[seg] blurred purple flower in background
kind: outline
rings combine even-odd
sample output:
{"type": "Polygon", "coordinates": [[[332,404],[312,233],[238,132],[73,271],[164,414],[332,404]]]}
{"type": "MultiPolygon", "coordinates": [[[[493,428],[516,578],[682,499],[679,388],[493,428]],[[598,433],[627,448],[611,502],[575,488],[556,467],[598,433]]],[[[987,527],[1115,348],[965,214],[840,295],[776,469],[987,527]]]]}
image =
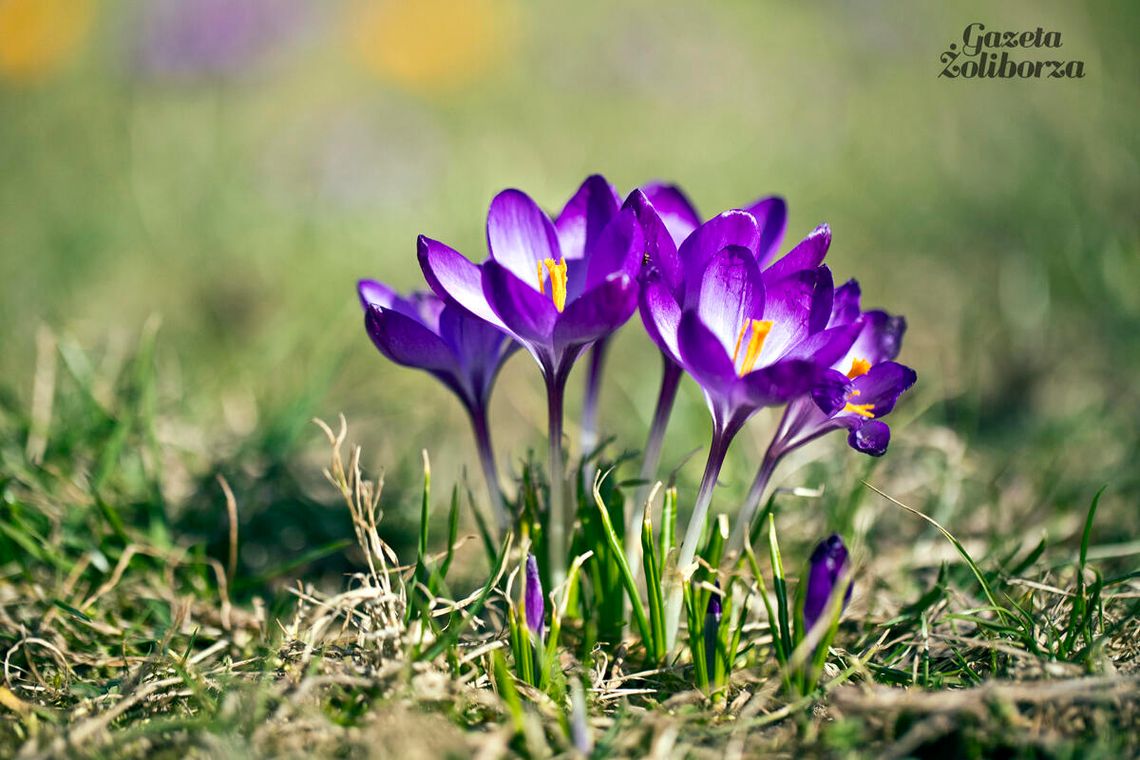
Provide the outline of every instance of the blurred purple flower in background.
{"type": "Polygon", "coordinates": [[[389,359],[399,364],[428,371],[454,392],[465,408],[470,418],[493,510],[501,533],[508,531],[510,516],[501,493],[487,419],[489,400],[495,379],[504,362],[519,347],[506,334],[453,303],[449,303],[430,292],[419,292],[403,297],[384,284],[371,280],[362,280],[358,285],[358,293],[365,312],[365,327],[375,346],[389,359]]]}
{"type": "MultiPolygon", "coordinates": [[[[816,546],[810,558],[807,576],[800,581],[806,585],[803,597],[802,619],[804,624],[802,634],[806,635],[826,611],[830,599],[848,566],[848,552],[839,534],[833,534],[816,546]]],[[[851,586],[848,585],[843,603],[845,609],[851,595],[851,586]]]]}
{"type": "Polygon", "coordinates": [[[532,553],[528,553],[526,562],[524,598],[525,615],[528,629],[535,635],[538,642],[542,642],[544,634],[545,600],[536,558],[532,553]]]}
{"type": "Polygon", "coordinates": [[[301,25],[304,8],[297,0],[149,0],[142,5],[138,45],[138,64],[145,73],[160,78],[192,78],[233,75],[261,63],[274,49],[280,47],[301,25]]]}

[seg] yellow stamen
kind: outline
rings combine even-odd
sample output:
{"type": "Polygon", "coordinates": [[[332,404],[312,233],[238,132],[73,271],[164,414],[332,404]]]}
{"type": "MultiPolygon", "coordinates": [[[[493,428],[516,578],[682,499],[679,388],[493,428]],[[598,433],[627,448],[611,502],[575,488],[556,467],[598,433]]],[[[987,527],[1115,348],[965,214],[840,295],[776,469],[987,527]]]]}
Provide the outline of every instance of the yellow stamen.
{"type": "Polygon", "coordinates": [[[540,293],[545,294],[545,273],[544,264],[541,260],[537,262],[537,277],[540,293]]]}
{"type": "MultiPolygon", "coordinates": [[[[552,258],[547,258],[543,262],[550,277],[551,285],[551,297],[558,312],[563,312],[567,296],[567,264],[564,258],[556,263],[552,258]]],[[[540,291],[544,291],[542,287],[541,270],[540,268],[540,291]]]]}
{"type": "Polygon", "coordinates": [[[733,357],[735,363],[741,347],[746,329],[751,328],[751,333],[738,374],[742,376],[752,371],[755,367],[763,348],[765,341],[774,323],[769,320],[759,320],[751,319],[742,329],[737,341],[733,357]]]}
{"type": "Polygon", "coordinates": [[[873,410],[875,406],[874,404],[854,404],[847,402],[843,410],[845,412],[852,413],[867,418],[874,418],[873,410]]]}
{"type": "Polygon", "coordinates": [[[847,373],[847,377],[850,379],[854,379],[867,373],[871,369],[871,364],[867,359],[861,358],[854,358],[852,362],[851,367],[847,373]]]}

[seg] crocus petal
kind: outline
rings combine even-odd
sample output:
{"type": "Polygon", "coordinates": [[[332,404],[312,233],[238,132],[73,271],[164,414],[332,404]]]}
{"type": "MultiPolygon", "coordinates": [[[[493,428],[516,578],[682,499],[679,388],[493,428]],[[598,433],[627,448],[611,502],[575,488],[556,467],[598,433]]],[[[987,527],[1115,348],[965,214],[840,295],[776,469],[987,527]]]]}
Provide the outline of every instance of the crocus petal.
{"type": "Polygon", "coordinates": [[[810,393],[818,384],[823,373],[814,362],[804,360],[793,359],[779,361],[744,375],[740,380],[749,403],[757,407],[771,406],[785,403],[797,397],[810,393]]]}
{"type": "Polygon", "coordinates": [[[887,424],[879,420],[865,420],[858,417],[856,423],[852,425],[848,435],[848,443],[850,447],[862,453],[877,457],[886,453],[890,440],[890,429],[887,424]]]}
{"type": "Polygon", "coordinates": [[[396,291],[383,283],[369,279],[361,279],[357,285],[357,292],[363,308],[367,310],[370,305],[374,305],[385,308],[390,308],[398,295],[396,291]]]}
{"type": "MultiPolygon", "coordinates": [[[[814,383],[810,393],[810,397],[815,406],[828,418],[832,418],[845,406],[850,385],[848,378],[842,373],[830,369],[822,372],[814,383]]],[[[836,420],[845,415],[837,415],[836,420]]],[[[847,415],[853,417],[857,415],[847,415]]]]}
{"type": "Polygon", "coordinates": [[[680,363],[698,382],[707,391],[719,393],[723,392],[736,381],[736,371],[730,356],[717,336],[704,325],[695,311],[688,310],[683,313],[678,326],[678,347],[680,363]]]}
{"type": "Polygon", "coordinates": [[[853,324],[830,328],[806,337],[786,352],[782,357],[811,360],[823,367],[830,367],[846,355],[863,328],[861,323],[857,322],[853,324]]]}
{"type": "Polygon", "coordinates": [[[757,264],[763,268],[770,262],[783,239],[786,228],[787,218],[787,206],[785,200],[778,196],[771,196],[760,199],[745,209],[755,217],[760,231],[760,236],[757,252],[757,264]]]}
{"type": "Polygon", "coordinates": [[[701,224],[700,217],[693,205],[680,188],[675,185],[659,183],[650,183],[640,188],[654,208],[670,235],[675,247],[679,247],[684,240],[701,224]]]}
{"type": "Polygon", "coordinates": [[[835,289],[832,305],[832,313],[828,325],[833,326],[850,323],[857,320],[861,314],[861,290],[859,284],[854,278],[835,289]]]}
{"type": "Polygon", "coordinates": [[[639,298],[639,303],[642,320],[647,332],[656,345],[675,362],[680,362],[680,354],[677,341],[678,329],[681,316],[681,309],[668,286],[659,275],[650,275],[642,280],[639,298]]]}
{"type": "Polygon", "coordinates": [[[834,282],[830,267],[823,265],[815,270],[816,279],[812,296],[809,317],[809,333],[816,333],[824,329],[828,326],[832,312],[834,297],[834,282]]]}
{"type": "Polygon", "coordinates": [[[476,395],[485,400],[489,395],[494,378],[507,358],[519,348],[519,344],[493,325],[467,312],[455,303],[447,303],[441,311],[438,322],[440,336],[451,348],[476,395]]]}
{"type": "Polygon", "coordinates": [[[750,250],[737,246],[730,246],[714,254],[697,287],[688,288],[692,303],[705,326],[718,338],[727,352],[732,356],[742,330],[753,319],[759,319],[764,312],[764,289],[759,269],[750,250]]]}
{"type": "Polygon", "coordinates": [[[870,311],[863,314],[864,327],[850,350],[850,356],[864,359],[874,364],[895,359],[901,350],[903,336],[906,330],[906,320],[901,316],[893,316],[881,311],[870,311]]]}
{"type": "Polygon", "coordinates": [[[558,351],[589,343],[610,334],[628,320],[637,306],[638,290],[636,281],[628,274],[618,273],[611,276],[569,304],[563,312],[558,315],[553,330],[554,345],[558,351]]]}
{"type": "Polygon", "coordinates": [[[510,331],[524,341],[534,343],[548,343],[558,314],[550,295],[544,295],[527,283],[522,281],[503,265],[494,260],[489,260],[482,265],[484,294],[498,318],[510,331]]]}
{"type": "MultiPolygon", "coordinates": [[[[634,210],[625,207],[612,220],[600,234],[589,253],[588,260],[578,266],[586,266],[585,290],[591,289],[615,274],[624,274],[633,279],[637,278],[645,248],[643,235],[634,210]]],[[[567,298],[573,299],[577,294],[570,293],[567,298]]],[[[575,267],[572,262],[568,267],[568,271],[575,267]]]]}
{"type": "Polygon", "coordinates": [[[418,240],[418,257],[425,279],[434,292],[442,298],[450,298],[475,315],[499,327],[505,327],[491,307],[484,293],[481,268],[447,245],[421,235],[418,240]]]}
{"type": "Polygon", "coordinates": [[[788,276],[797,271],[815,269],[824,261],[831,242],[831,232],[828,224],[822,224],[797,245],[793,249],[765,271],[765,282],[770,283],[788,276]]]}
{"type": "Polygon", "coordinates": [[[645,248],[645,258],[643,262],[643,272],[656,271],[667,286],[679,297],[679,289],[682,285],[681,272],[676,243],[653,205],[642,191],[634,190],[626,200],[624,206],[633,210],[641,227],[645,248]]]}
{"type": "Polygon", "coordinates": [[[528,553],[526,562],[524,599],[525,615],[528,629],[535,634],[538,639],[542,640],[544,632],[545,602],[541,581],[535,556],[528,553]]]}
{"type": "Polygon", "coordinates": [[[508,269],[521,281],[537,291],[539,287],[537,265],[547,259],[561,260],[561,253],[554,225],[546,214],[529,196],[519,190],[509,189],[499,193],[492,201],[487,218],[487,239],[492,259],[508,269]]]}
{"type": "Polygon", "coordinates": [[[762,277],[765,291],[764,319],[773,321],[774,326],[765,343],[760,358],[760,364],[767,364],[782,358],[785,354],[811,334],[813,307],[815,300],[818,275],[815,269],[792,272],[788,277],[776,279],[769,278],[766,272],[762,277]]]}
{"type": "Polygon", "coordinates": [[[710,259],[718,252],[729,246],[739,246],[755,252],[759,242],[759,232],[755,218],[746,211],[730,210],[720,214],[701,225],[679,245],[678,255],[680,260],[684,277],[687,282],[697,282],[701,277],[710,259]]]}
{"type": "Polygon", "coordinates": [[[426,370],[454,372],[457,368],[455,357],[447,345],[441,338],[413,319],[398,312],[370,306],[365,316],[365,325],[369,335],[379,350],[391,360],[402,365],[426,370]]]}
{"type": "Polygon", "coordinates": [[[876,418],[884,416],[893,409],[899,396],[912,386],[918,377],[913,369],[892,361],[887,361],[875,365],[865,374],[854,379],[851,384],[852,393],[851,402],[859,404],[873,404],[872,412],[876,418]]]}
{"type": "MultiPolygon", "coordinates": [[[[805,626],[804,634],[813,627],[825,612],[831,596],[848,564],[848,552],[839,535],[832,535],[816,546],[810,558],[807,576],[802,582],[808,583],[804,595],[803,619],[805,626]]],[[[844,601],[844,608],[850,596],[850,586],[844,601]]]]}
{"type": "Polygon", "coordinates": [[[593,175],[587,178],[558,215],[555,225],[562,255],[568,260],[581,259],[619,210],[620,200],[613,186],[600,175],[593,175]]]}

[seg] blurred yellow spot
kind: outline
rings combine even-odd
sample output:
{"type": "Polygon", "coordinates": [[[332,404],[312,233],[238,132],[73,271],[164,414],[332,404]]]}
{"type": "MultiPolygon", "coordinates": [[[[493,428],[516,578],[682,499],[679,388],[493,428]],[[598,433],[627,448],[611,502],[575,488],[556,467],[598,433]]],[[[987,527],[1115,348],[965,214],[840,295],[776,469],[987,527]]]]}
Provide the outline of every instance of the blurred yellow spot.
{"type": "Polygon", "coordinates": [[[51,73],[68,60],[78,49],[90,30],[93,12],[93,0],[0,0],[0,77],[18,82],[31,82],[51,73]]]}
{"type": "Polygon", "coordinates": [[[567,296],[567,264],[564,259],[556,262],[550,257],[537,264],[538,281],[540,293],[545,294],[545,283],[544,266],[550,277],[551,285],[551,296],[558,312],[563,312],[567,296]]]}
{"type": "Polygon", "coordinates": [[[478,78],[505,56],[513,41],[517,3],[513,0],[355,0],[349,18],[349,31],[356,51],[367,68],[375,74],[415,90],[447,89],[468,83],[478,78]]]}
{"type": "Polygon", "coordinates": [[[847,373],[847,377],[851,380],[866,374],[871,369],[871,364],[867,359],[861,358],[854,358],[852,362],[851,367],[847,373]]]}
{"type": "Polygon", "coordinates": [[[739,356],[745,334],[751,327],[751,335],[738,374],[742,376],[752,371],[761,353],[766,339],[773,325],[772,320],[759,320],[751,319],[742,326],[737,339],[733,355],[733,363],[735,364],[739,356]]]}

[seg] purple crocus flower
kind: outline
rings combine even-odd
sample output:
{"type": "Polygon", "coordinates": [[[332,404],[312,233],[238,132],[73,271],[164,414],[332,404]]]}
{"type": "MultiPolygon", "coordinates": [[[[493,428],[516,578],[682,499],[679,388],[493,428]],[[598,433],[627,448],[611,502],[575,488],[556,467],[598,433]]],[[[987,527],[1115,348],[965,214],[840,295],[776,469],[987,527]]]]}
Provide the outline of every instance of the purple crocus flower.
{"type": "MultiPolygon", "coordinates": [[[[603,239],[602,233],[620,210],[621,202],[615,188],[598,175],[587,179],[565,205],[554,221],[564,258],[574,261],[587,258],[603,239]]],[[[605,335],[590,345],[580,426],[580,450],[583,456],[593,452],[598,442],[597,412],[603,372],[610,335],[605,335]]],[[[593,467],[584,467],[582,479],[588,491],[592,486],[593,467]]]]}
{"type": "MultiPolygon", "coordinates": [[[[839,534],[833,534],[816,546],[810,558],[807,577],[800,582],[807,584],[803,597],[803,635],[807,634],[826,611],[830,599],[848,565],[848,552],[839,534]]],[[[848,586],[843,604],[845,609],[851,594],[851,587],[848,586]]]]}
{"type": "Polygon", "coordinates": [[[862,320],[863,329],[847,353],[832,367],[851,379],[844,406],[829,417],[810,405],[796,403],[789,406],[786,428],[777,439],[779,447],[786,451],[831,430],[842,428],[849,430],[848,443],[853,449],[874,456],[885,454],[890,438],[890,429],[881,419],[893,409],[899,397],[914,384],[918,376],[912,369],[893,361],[899,354],[906,327],[905,319],[879,310],[862,312],[860,308],[860,289],[857,281],[851,280],[836,290],[830,326],[849,324],[862,320]]]}
{"type": "Polygon", "coordinates": [[[509,514],[501,493],[487,419],[487,410],[494,381],[504,362],[518,347],[506,334],[452,302],[445,301],[431,292],[419,292],[403,297],[390,287],[374,280],[361,280],[358,284],[358,294],[365,313],[365,327],[374,344],[389,359],[399,364],[424,370],[432,374],[457,395],[470,418],[492,506],[501,532],[509,528],[509,514]]]}
{"type": "Polygon", "coordinates": [[[528,629],[534,633],[539,642],[543,641],[544,632],[545,600],[536,559],[532,553],[528,553],[526,564],[524,598],[525,615],[528,629]]]}
{"type": "MultiPolygon", "coordinates": [[[[843,406],[847,379],[828,368],[848,351],[862,327],[862,322],[827,328],[832,309],[833,288],[829,269],[821,265],[831,240],[828,227],[819,227],[781,259],[762,272],[755,256],[761,239],[756,219],[746,211],[727,211],[697,228],[682,244],[678,255],[682,274],[673,287],[664,276],[650,272],[643,281],[640,304],[648,332],[662,350],[697,381],[705,395],[713,418],[713,435],[708,458],[690,522],[678,556],[678,567],[686,567],[693,561],[719,471],[731,441],[746,421],[760,408],[781,405],[805,395],[829,415],[843,406]]],[[[670,590],[666,631],[672,644],[680,614],[680,588],[670,590]]]]}
{"type": "Polygon", "coordinates": [[[550,471],[550,501],[546,532],[553,583],[558,584],[565,576],[565,501],[562,454],[562,428],[565,385],[574,362],[589,345],[613,332],[630,317],[637,304],[637,275],[643,250],[643,236],[630,202],[605,223],[598,207],[608,207],[611,188],[601,176],[589,178],[572,201],[554,223],[531,198],[517,190],[505,190],[493,199],[487,218],[487,236],[490,258],[478,265],[444,244],[421,235],[419,242],[419,258],[425,277],[435,292],[449,298],[518,340],[537,361],[547,386],[550,471]]]}
{"type": "Polygon", "coordinates": [[[894,407],[899,397],[916,382],[917,376],[913,369],[893,361],[899,354],[906,325],[905,318],[877,310],[862,312],[860,304],[860,287],[854,279],[835,290],[829,328],[861,323],[862,327],[854,342],[843,356],[833,363],[832,370],[846,376],[849,381],[842,403],[829,414],[807,399],[798,399],[789,404],[772,442],[767,450],[739,513],[730,545],[738,547],[758,509],[768,482],[780,460],[790,452],[833,430],[847,429],[849,446],[870,456],[882,456],[886,451],[890,438],[890,428],[882,420],[894,407]]]}
{"type": "MultiPolygon", "coordinates": [[[[701,217],[692,203],[678,186],[660,183],[651,183],[641,187],[642,195],[635,196],[633,204],[643,231],[646,251],[644,272],[661,281],[679,304],[684,301],[685,283],[679,251],[687,238],[701,226],[701,217]]],[[[627,509],[628,518],[626,530],[628,559],[635,573],[640,569],[640,533],[636,528],[642,521],[649,489],[657,473],[664,438],[682,374],[681,368],[668,351],[662,350],[663,371],[653,418],[643,452],[640,480],[644,483],[634,493],[632,502],[627,509]]],[[[763,197],[743,209],[755,219],[758,233],[753,249],[757,265],[761,268],[769,264],[783,238],[786,226],[786,202],[778,196],[763,197]]],[[[642,317],[651,335],[656,334],[656,328],[643,309],[642,317]]],[[[686,255],[697,248],[685,248],[686,255]]]]}

